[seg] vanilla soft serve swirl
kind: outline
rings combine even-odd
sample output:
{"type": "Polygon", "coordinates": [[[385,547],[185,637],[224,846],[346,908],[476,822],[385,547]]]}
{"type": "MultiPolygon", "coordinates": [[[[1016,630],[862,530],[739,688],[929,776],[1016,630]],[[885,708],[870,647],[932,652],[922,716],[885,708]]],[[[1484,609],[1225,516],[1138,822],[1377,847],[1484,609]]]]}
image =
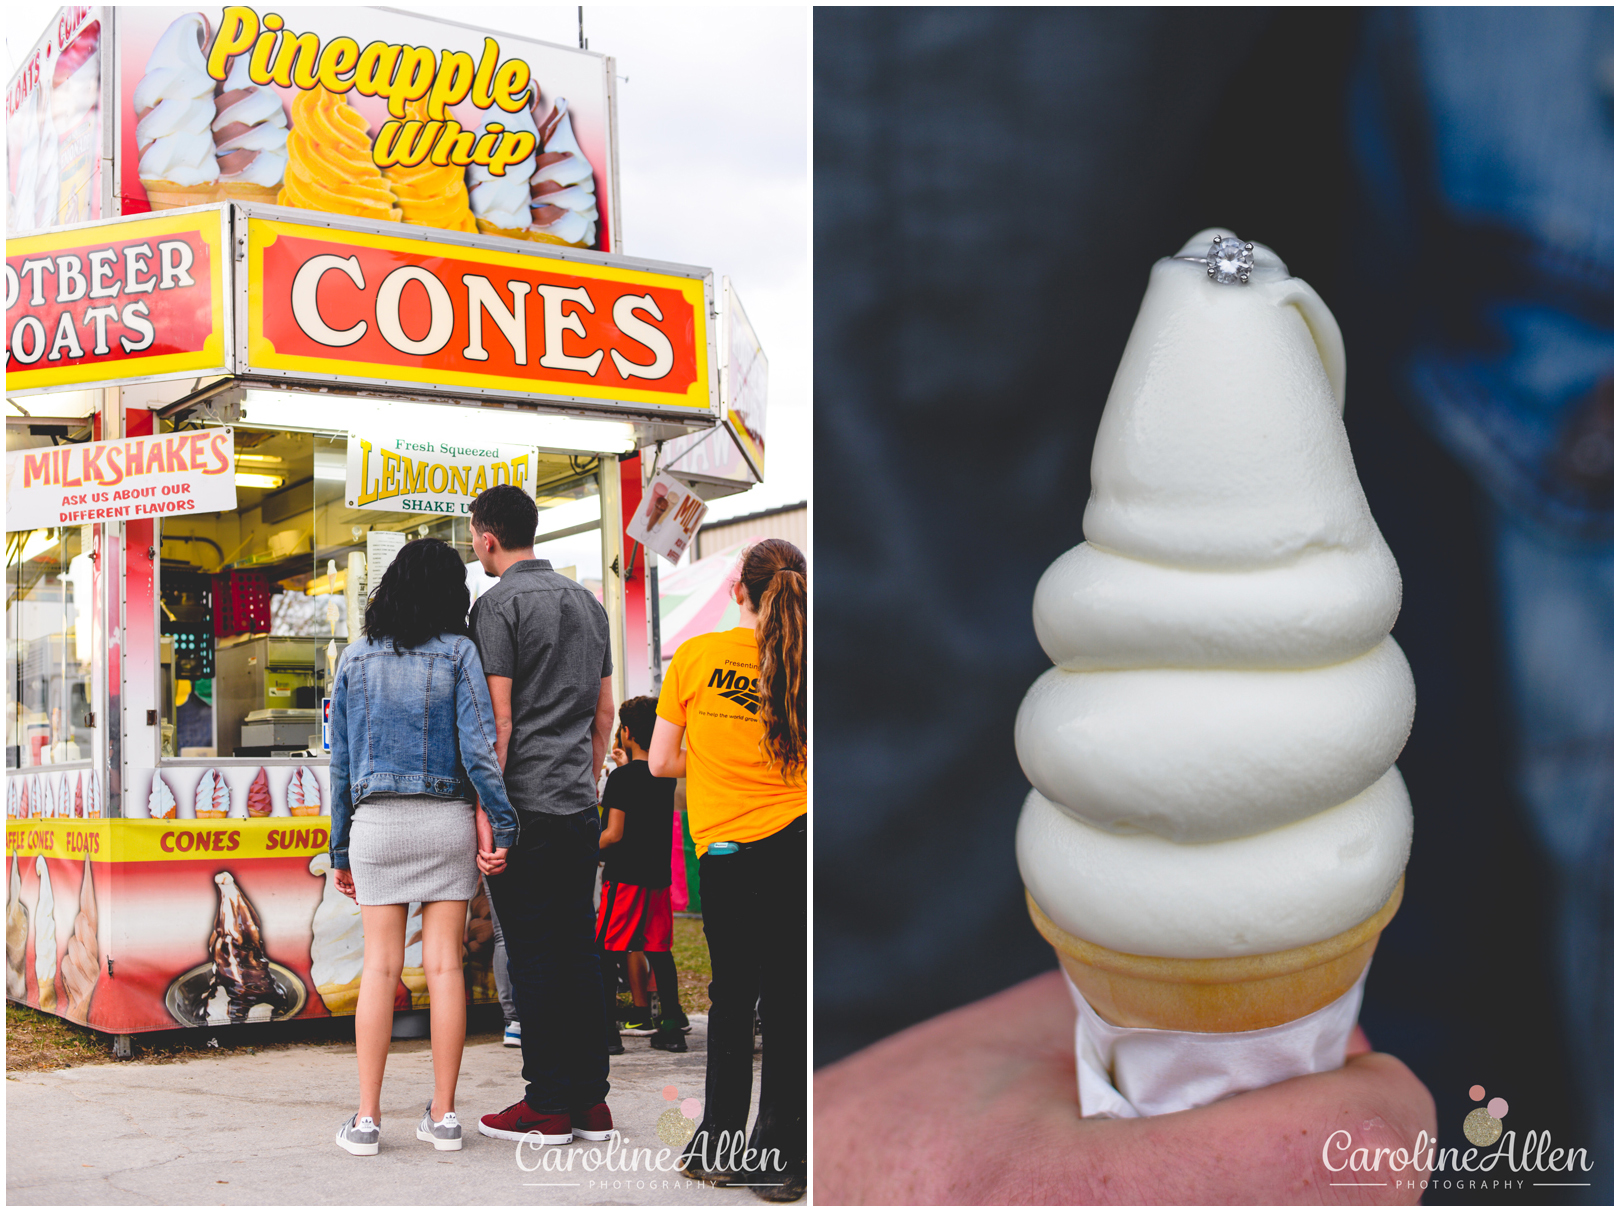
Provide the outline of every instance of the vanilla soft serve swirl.
{"type": "MultiPolygon", "coordinates": [[[[1268,249],[1255,245],[1255,269],[1248,286],[1214,284],[1199,263],[1166,259],[1156,264],[1098,429],[1082,544],[1055,561],[1039,583],[1033,608],[1037,635],[1056,666],[1031,687],[1019,712],[1016,737],[1020,761],[1033,786],[1017,830],[1020,870],[1035,901],[1064,930],[1115,951],[1180,959],[1262,954],[1325,940],[1372,916],[1387,901],[1405,865],[1411,835],[1411,807],[1394,763],[1410,731],[1415,699],[1411,671],[1389,632],[1401,603],[1399,573],[1361,492],[1342,421],[1345,358],[1337,325],[1321,300],[1268,249]]],[[[1214,232],[1191,239],[1181,255],[1202,256],[1214,232]]]]}

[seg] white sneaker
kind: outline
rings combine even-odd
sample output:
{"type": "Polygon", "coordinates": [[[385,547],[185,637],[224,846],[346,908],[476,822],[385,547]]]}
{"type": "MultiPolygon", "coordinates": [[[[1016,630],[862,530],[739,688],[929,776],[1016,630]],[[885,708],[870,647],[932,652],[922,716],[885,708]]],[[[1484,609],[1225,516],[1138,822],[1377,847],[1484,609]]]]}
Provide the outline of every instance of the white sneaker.
{"type": "Polygon", "coordinates": [[[380,1130],[371,1117],[359,1117],[355,1115],[342,1125],[336,1134],[336,1144],[351,1154],[362,1156],[377,1155],[379,1146],[380,1130]]]}
{"type": "Polygon", "coordinates": [[[507,1047],[521,1047],[521,1035],[520,1024],[517,1020],[506,1024],[503,1036],[503,1045],[507,1047]]]}
{"type": "Polygon", "coordinates": [[[417,1139],[433,1144],[437,1151],[460,1150],[462,1146],[461,1128],[456,1113],[452,1111],[446,1113],[442,1120],[434,1122],[431,1116],[431,1098],[416,1131],[417,1139]]]}

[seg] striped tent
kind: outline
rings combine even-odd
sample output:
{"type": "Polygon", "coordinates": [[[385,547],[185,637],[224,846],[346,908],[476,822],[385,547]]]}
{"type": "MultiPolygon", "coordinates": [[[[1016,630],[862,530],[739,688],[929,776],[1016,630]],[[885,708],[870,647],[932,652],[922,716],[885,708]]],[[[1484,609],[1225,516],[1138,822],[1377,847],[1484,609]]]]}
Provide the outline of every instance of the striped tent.
{"type": "Polygon", "coordinates": [[[696,560],[659,574],[659,603],[663,661],[668,662],[682,642],[692,636],[730,629],[738,625],[740,611],[729,595],[737,576],[740,555],[752,543],[759,541],[759,536],[751,536],[700,560],[696,560]]]}

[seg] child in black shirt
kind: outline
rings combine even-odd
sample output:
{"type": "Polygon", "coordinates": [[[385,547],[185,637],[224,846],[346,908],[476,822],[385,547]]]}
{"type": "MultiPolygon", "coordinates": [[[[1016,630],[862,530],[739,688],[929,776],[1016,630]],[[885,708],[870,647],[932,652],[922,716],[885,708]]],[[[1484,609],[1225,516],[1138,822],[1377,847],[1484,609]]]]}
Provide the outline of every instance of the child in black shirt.
{"type": "MultiPolygon", "coordinates": [[[[652,1022],[645,982],[632,970],[633,1016],[623,1027],[624,1034],[650,1036],[652,1047],[674,1052],[688,1051],[682,1034],[687,1022],[679,1004],[678,980],[671,953],[673,921],[670,898],[675,779],[653,777],[645,759],[656,719],[656,699],[640,695],[621,704],[615,761],[623,754],[626,761],[610,773],[601,800],[607,815],[599,842],[605,859],[598,925],[598,943],[606,953],[644,952],[660,995],[661,1015],[656,1030],[652,1022]]],[[[608,992],[609,1023],[616,1022],[616,997],[608,992]]],[[[604,988],[611,991],[616,982],[605,982],[604,988]]]]}

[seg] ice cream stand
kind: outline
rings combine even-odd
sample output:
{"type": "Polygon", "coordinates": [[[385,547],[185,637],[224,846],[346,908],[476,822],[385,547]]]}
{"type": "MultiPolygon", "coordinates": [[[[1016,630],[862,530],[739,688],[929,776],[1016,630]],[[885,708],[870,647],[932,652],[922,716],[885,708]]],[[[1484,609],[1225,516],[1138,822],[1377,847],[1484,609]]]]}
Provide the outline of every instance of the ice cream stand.
{"type": "MultiPolygon", "coordinates": [[[[542,538],[594,496],[619,696],[657,681],[645,569],[627,565],[623,522],[641,496],[643,451],[724,431],[715,280],[708,269],[634,259],[618,253],[611,59],[384,11],[70,10],[22,76],[45,81],[92,18],[99,23],[101,190],[84,223],[39,202],[35,230],[7,242],[7,997],[113,1033],[352,1013],[363,951],[357,907],[337,891],[325,857],[331,808],[323,718],[333,672],[389,559],[409,539],[430,534],[470,550],[467,504],[488,485],[512,482],[536,497],[542,538]],[[388,135],[422,150],[417,172],[386,161],[388,135]],[[207,107],[207,148],[185,137],[197,104],[207,107]],[[551,78],[596,84],[563,99],[551,78]]],[[[465,966],[469,1000],[494,1000],[488,907],[481,894],[469,907],[465,966]]],[[[411,934],[397,1006],[425,1005],[419,934],[411,934]]],[[[36,160],[20,167],[8,98],[10,188],[45,192],[36,160]]]]}

